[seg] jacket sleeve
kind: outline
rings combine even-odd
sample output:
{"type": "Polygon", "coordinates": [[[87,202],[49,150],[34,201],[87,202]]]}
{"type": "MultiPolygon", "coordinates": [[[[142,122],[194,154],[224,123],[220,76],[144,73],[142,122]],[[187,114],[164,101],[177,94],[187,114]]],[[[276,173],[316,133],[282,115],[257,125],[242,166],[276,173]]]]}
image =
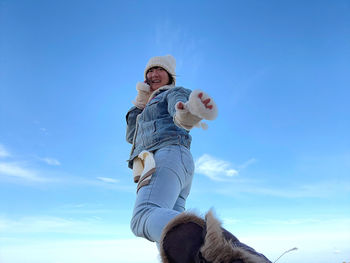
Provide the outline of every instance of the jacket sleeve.
{"type": "Polygon", "coordinates": [[[174,117],[176,111],[175,107],[176,103],[180,101],[184,103],[187,102],[191,93],[191,90],[183,88],[184,87],[174,87],[169,93],[167,97],[168,103],[168,111],[171,116],[174,117]]]}
{"type": "Polygon", "coordinates": [[[138,115],[142,112],[142,110],[134,106],[127,112],[126,117],[127,128],[126,129],[126,140],[131,144],[133,143],[133,139],[136,128],[136,119],[138,115]]]}

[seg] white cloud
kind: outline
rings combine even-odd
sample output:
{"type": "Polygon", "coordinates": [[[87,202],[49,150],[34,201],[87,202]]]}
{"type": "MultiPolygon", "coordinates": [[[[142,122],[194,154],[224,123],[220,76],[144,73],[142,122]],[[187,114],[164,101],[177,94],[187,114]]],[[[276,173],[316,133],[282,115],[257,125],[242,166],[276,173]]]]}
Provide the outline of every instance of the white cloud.
{"type": "MultiPolygon", "coordinates": [[[[5,175],[18,178],[24,179],[28,181],[49,181],[43,177],[39,176],[39,171],[34,170],[26,168],[21,164],[19,164],[24,162],[19,162],[15,160],[11,161],[13,162],[0,162],[0,175],[5,175]]],[[[57,166],[61,164],[58,160],[51,158],[43,158],[35,157],[38,159],[50,165],[57,166]]],[[[13,157],[5,147],[1,144],[0,145],[0,158],[13,157]]]]}
{"type": "Polygon", "coordinates": [[[249,166],[256,162],[257,160],[254,158],[252,158],[242,164],[238,166],[240,167],[239,168],[240,170],[245,169],[249,166]]]}
{"type": "Polygon", "coordinates": [[[291,188],[287,186],[281,189],[269,188],[259,188],[251,189],[251,193],[258,193],[266,195],[281,197],[290,198],[324,198],[337,195],[338,196],[350,193],[350,183],[346,181],[341,182],[327,181],[317,182],[311,184],[305,185],[301,185],[295,188],[291,188]]]}
{"type": "Polygon", "coordinates": [[[6,175],[23,179],[30,181],[44,181],[45,179],[39,176],[38,176],[37,172],[25,168],[16,163],[6,163],[2,162],[1,164],[0,162],[0,174],[6,175]]]}
{"type": "Polygon", "coordinates": [[[61,206],[57,208],[51,209],[50,212],[55,213],[61,214],[78,215],[82,215],[86,216],[91,215],[95,217],[98,215],[115,213],[116,211],[112,208],[107,208],[100,204],[90,205],[92,204],[77,203],[79,204],[66,204],[61,206]]]}
{"type": "Polygon", "coordinates": [[[2,237],[21,237],[25,236],[29,238],[33,235],[38,237],[41,236],[54,236],[54,234],[71,235],[86,235],[112,238],[117,235],[120,237],[126,237],[131,235],[130,228],[128,222],[115,223],[115,222],[110,223],[105,221],[100,217],[94,215],[90,216],[85,215],[81,218],[77,218],[45,215],[40,215],[38,216],[26,216],[14,219],[7,217],[0,217],[0,232],[2,237]]]}
{"type": "Polygon", "coordinates": [[[211,190],[216,193],[228,196],[236,196],[241,193],[246,193],[254,195],[272,196],[282,198],[326,198],[334,196],[347,196],[350,192],[350,182],[345,180],[337,182],[335,181],[324,181],[316,182],[305,185],[299,185],[291,186],[289,183],[282,187],[281,186],[275,187],[263,185],[258,185],[257,182],[244,180],[246,181],[235,181],[235,191],[232,191],[232,185],[225,185],[217,189],[211,190]]]}
{"type": "Polygon", "coordinates": [[[232,164],[226,161],[217,159],[207,154],[203,154],[195,163],[196,168],[196,172],[204,175],[215,181],[224,181],[234,176],[238,175],[238,171],[232,168],[232,164]]]}
{"type": "Polygon", "coordinates": [[[118,183],[119,181],[119,180],[107,177],[98,177],[96,178],[106,183],[118,183]]]}
{"type": "Polygon", "coordinates": [[[134,192],[134,187],[129,184],[118,184],[120,181],[117,179],[106,177],[87,178],[87,177],[76,176],[67,172],[47,170],[44,170],[40,168],[28,168],[21,162],[0,162],[0,179],[3,180],[12,182],[23,183],[55,184],[57,186],[70,185],[68,186],[72,187],[80,185],[85,185],[95,187],[105,187],[109,189],[113,188],[122,191],[130,192],[134,192]]]}
{"type": "MultiPolygon", "coordinates": [[[[71,239],[56,239],[49,235],[39,239],[36,233],[33,239],[26,235],[20,235],[21,238],[9,238],[3,235],[0,239],[1,253],[1,258],[4,262],[19,263],[25,262],[30,263],[69,263],[78,262],[93,263],[97,262],[110,263],[114,262],[137,263],[160,262],[159,255],[155,244],[144,239],[127,237],[119,238],[94,240],[90,239],[72,239],[70,226],[75,225],[72,221],[65,219],[51,218],[52,222],[48,226],[62,229],[62,231],[67,227],[66,231],[71,239]],[[135,255],[135,248],[138,249],[135,255]]],[[[322,222],[315,227],[313,223],[305,228],[289,228],[284,226],[275,231],[276,226],[272,224],[267,225],[260,231],[242,231],[232,226],[227,229],[238,236],[239,240],[266,255],[272,261],[276,259],[291,248],[298,247],[298,250],[285,254],[278,262],[292,263],[297,262],[303,263],[310,262],[345,262],[350,252],[348,245],[350,240],[346,226],[343,221],[331,221],[327,222],[322,222]],[[339,225],[339,223],[346,227],[334,229],[334,224],[339,225]]],[[[42,223],[47,225],[48,218],[33,218],[26,222],[27,227],[21,226],[23,230],[30,231],[31,224],[35,223],[33,233],[39,230],[46,231],[48,227],[38,229],[42,223]]],[[[87,234],[94,230],[91,222],[87,234]]],[[[111,231],[110,225],[105,228],[111,231]]],[[[82,223],[76,220],[76,224],[82,223]]]]}
{"type": "Polygon", "coordinates": [[[19,263],[25,262],[28,263],[75,263],[77,262],[92,263],[100,262],[105,263],[113,263],[117,262],[130,263],[149,263],[160,262],[159,258],[159,254],[155,243],[146,240],[141,238],[131,238],[127,239],[101,240],[49,240],[39,241],[31,240],[25,244],[20,241],[16,243],[12,242],[1,247],[1,258],[4,262],[19,263]]]}
{"type": "Polygon", "coordinates": [[[308,215],[304,217],[298,216],[294,218],[285,216],[286,220],[273,218],[278,216],[271,213],[270,217],[258,219],[253,217],[238,215],[239,220],[234,219],[237,217],[235,210],[230,213],[228,219],[224,218],[223,220],[225,228],[234,234],[244,243],[265,254],[270,260],[274,261],[286,251],[297,246],[298,250],[284,255],[278,262],[292,263],[295,262],[301,263],[314,262],[344,262],[346,257],[350,254],[350,249],[348,245],[350,241],[349,229],[350,227],[349,220],[346,216],[340,217],[329,215],[325,217],[316,216],[310,219],[308,215]],[[340,251],[336,255],[334,251],[340,251]]]}
{"type": "Polygon", "coordinates": [[[271,260],[275,260],[290,248],[296,247],[299,249],[284,255],[278,262],[292,263],[297,262],[303,263],[312,262],[320,262],[324,263],[331,262],[344,262],[348,257],[350,250],[348,245],[350,241],[350,236],[346,232],[336,231],[331,227],[326,229],[321,226],[319,228],[310,230],[308,229],[289,229],[287,228],[281,229],[277,232],[272,232],[263,234],[263,231],[259,236],[253,233],[246,235],[240,235],[238,238],[244,243],[248,244],[258,251],[264,253],[271,260]],[[334,253],[334,251],[339,251],[339,253],[334,253]]]}
{"type": "Polygon", "coordinates": [[[0,158],[10,157],[11,156],[10,154],[3,145],[0,144],[0,158]]]}
{"type": "Polygon", "coordinates": [[[51,217],[26,217],[28,218],[23,218],[19,220],[11,220],[4,218],[0,219],[1,232],[6,233],[22,233],[20,234],[27,233],[39,233],[46,232],[44,233],[53,232],[60,232],[68,229],[72,229],[74,223],[69,220],[61,218],[51,217]]]}
{"type": "Polygon", "coordinates": [[[239,221],[238,219],[226,217],[222,219],[223,224],[226,225],[233,225],[238,223],[239,221]]]}
{"type": "Polygon", "coordinates": [[[48,164],[48,165],[57,166],[61,165],[61,163],[57,160],[53,158],[40,158],[40,160],[41,160],[48,164]]]}
{"type": "Polygon", "coordinates": [[[164,54],[173,54],[176,59],[177,72],[181,72],[183,68],[186,68],[186,76],[195,76],[198,74],[198,70],[203,64],[203,56],[198,47],[206,40],[197,38],[188,30],[173,23],[169,20],[165,20],[162,24],[156,26],[155,43],[160,52],[164,54]]]}

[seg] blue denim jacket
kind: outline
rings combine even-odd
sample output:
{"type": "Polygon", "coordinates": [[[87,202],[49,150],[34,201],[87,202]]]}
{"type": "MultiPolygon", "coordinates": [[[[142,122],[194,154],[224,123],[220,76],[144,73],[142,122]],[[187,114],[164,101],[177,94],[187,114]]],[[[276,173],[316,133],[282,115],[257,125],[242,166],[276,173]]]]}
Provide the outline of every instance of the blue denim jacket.
{"type": "Polygon", "coordinates": [[[158,94],[149,101],[144,109],[142,110],[134,106],[128,112],[126,116],[127,127],[126,136],[126,140],[133,145],[128,162],[128,166],[132,168],[133,159],[143,150],[154,151],[168,145],[183,145],[189,149],[192,138],[188,131],[174,124],[173,118],[176,111],[175,109],[175,105],[178,101],[187,102],[191,91],[182,87],[168,86],[164,86],[157,90],[158,94]]]}

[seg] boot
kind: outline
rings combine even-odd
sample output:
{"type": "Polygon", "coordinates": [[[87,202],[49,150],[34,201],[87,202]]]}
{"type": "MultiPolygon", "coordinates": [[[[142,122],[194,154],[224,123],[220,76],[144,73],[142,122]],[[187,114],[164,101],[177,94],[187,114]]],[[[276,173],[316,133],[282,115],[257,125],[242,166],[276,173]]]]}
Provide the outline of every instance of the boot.
{"type": "Polygon", "coordinates": [[[252,248],[240,242],[236,237],[226,230],[221,227],[221,223],[214,217],[210,210],[204,220],[196,215],[189,213],[182,213],[169,222],[163,231],[160,246],[160,252],[163,263],[272,263],[265,256],[257,252],[252,248]]]}
{"type": "Polygon", "coordinates": [[[183,263],[202,262],[199,260],[200,256],[200,248],[203,244],[204,240],[203,235],[203,231],[205,228],[205,221],[194,214],[185,212],[187,213],[182,213],[169,222],[163,230],[160,242],[160,252],[161,258],[163,263],[183,263]]]}

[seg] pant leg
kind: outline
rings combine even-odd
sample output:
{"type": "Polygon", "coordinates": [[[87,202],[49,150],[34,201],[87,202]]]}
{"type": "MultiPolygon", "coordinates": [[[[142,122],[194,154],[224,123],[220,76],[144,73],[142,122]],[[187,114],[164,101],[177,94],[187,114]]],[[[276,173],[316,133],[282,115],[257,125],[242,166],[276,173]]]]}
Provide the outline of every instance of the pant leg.
{"type": "Polygon", "coordinates": [[[180,194],[174,205],[173,210],[180,212],[185,212],[186,200],[190,192],[191,187],[192,183],[192,178],[193,178],[192,176],[188,183],[180,193],[180,194]]]}
{"type": "Polygon", "coordinates": [[[181,200],[187,198],[192,180],[194,168],[193,160],[191,154],[187,148],[177,145],[172,145],[163,148],[155,152],[154,156],[156,164],[156,171],[152,176],[150,184],[143,187],[138,192],[134,208],[133,215],[131,222],[131,228],[135,235],[143,237],[151,241],[159,242],[162,230],[170,220],[181,212],[174,210],[174,207],[182,193],[181,200]]]}

